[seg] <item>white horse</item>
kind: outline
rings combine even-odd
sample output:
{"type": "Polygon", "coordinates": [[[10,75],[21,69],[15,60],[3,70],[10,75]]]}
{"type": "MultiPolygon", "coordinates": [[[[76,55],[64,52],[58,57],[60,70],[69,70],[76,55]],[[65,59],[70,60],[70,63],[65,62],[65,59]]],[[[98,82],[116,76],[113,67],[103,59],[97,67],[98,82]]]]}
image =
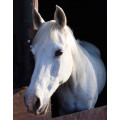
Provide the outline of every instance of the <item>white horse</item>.
{"type": "Polygon", "coordinates": [[[37,114],[44,113],[47,111],[47,107],[50,99],[54,92],[57,90],[56,94],[59,99],[59,115],[62,115],[74,112],[75,111],[79,111],[94,108],[99,95],[103,89],[105,84],[106,78],[106,71],[103,63],[101,59],[99,49],[92,44],[84,41],[77,42],[71,30],[67,25],[67,20],[64,11],[60,7],[56,5],[56,9],[54,15],[54,20],[49,21],[45,22],[39,13],[35,9],[33,14],[34,18],[34,22],[37,28],[39,28],[37,33],[31,46],[31,50],[34,56],[35,62],[35,66],[31,80],[31,82],[25,94],[24,98],[25,104],[28,109],[28,111],[33,112],[37,114]]]}

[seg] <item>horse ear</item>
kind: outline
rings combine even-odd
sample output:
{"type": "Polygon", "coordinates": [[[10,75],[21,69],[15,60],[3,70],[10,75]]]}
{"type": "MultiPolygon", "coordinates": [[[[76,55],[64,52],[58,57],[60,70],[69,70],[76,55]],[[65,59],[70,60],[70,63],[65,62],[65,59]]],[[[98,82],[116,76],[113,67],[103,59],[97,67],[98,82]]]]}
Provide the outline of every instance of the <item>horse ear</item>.
{"type": "Polygon", "coordinates": [[[33,13],[33,19],[34,23],[37,28],[38,29],[44,21],[40,14],[39,13],[34,7],[33,10],[34,8],[33,13]]]}
{"type": "Polygon", "coordinates": [[[57,24],[60,28],[64,28],[64,26],[66,25],[67,19],[66,21],[66,16],[63,10],[62,11],[62,7],[61,9],[57,4],[56,6],[56,10],[54,14],[54,18],[57,24]]]}

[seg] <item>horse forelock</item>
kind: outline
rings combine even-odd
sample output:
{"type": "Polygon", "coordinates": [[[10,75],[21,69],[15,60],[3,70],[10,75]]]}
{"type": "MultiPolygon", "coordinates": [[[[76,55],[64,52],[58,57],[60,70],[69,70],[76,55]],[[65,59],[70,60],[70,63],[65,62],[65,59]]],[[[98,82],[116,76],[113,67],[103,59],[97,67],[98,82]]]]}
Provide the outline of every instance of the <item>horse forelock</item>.
{"type": "Polygon", "coordinates": [[[41,25],[41,26],[38,30],[38,32],[37,32],[32,44],[33,47],[35,44],[40,44],[44,42],[44,41],[48,42],[46,41],[50,39],[48,38],[53,38],[53,40],[55,40],[59,39],[59,35],[62,34],[63,36],[63,33],[65,37],[68,37],[72,35],[73,36],[72,30],[66,25],[64,28],[60,29],[57,25],[55,21],[56,20],[53,20],[43,23],[43,25],[41,25]]]}

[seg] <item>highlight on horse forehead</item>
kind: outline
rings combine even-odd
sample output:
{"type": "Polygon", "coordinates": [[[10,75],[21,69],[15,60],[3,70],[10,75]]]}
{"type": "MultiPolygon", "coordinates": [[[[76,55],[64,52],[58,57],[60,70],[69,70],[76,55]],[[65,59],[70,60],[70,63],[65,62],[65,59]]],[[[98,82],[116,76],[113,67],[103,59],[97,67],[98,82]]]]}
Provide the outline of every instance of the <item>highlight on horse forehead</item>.
{"type": "Polygon", "coordinates": [[[32,44],[33,47],[36,43],[41,42],[42,42],[51,36],[51,33],[52,35],[54,31],[58,29],[58,28],[54,20],[48,22],[46,22],[42,24],[38,30],[37,34],[36,35],[32,44]]]}
{"type": "Polygon", "coordinates": [[[67,25],[66,27],[62,29],[58,28],[58,27],[55,21],[53,20],[46,22],[42,24],[40,28],[39,28],[37,33],[32,44],[33,47],[36,43],[40,42],[41,43],[45,42],[43,41],[45,40],[49,40],[49,38],[54,38],[53,41],[54,39],[57,40],[57,39],[61,40],[60,36],[61,38],[63,34],[65,36],[67,37],[68,34],[72,33],[69,27],[67,25]]]}

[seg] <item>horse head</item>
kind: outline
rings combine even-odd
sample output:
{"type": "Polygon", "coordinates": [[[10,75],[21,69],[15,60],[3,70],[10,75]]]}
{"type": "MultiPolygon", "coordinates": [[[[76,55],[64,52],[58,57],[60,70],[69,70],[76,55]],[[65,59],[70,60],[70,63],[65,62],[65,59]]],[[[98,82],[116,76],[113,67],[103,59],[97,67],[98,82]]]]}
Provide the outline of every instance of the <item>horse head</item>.
{"type": "Polygon", "coordinates": [[[41,113],[45,113],[50,99],[53,94],[60,85],[66,82],[69,78],[71,74],[73,65],[73,60],[71,50],[71,45],[70,40],[73,35],[72,34],[72,33],[67,25],[67,21],[66,16],[64,12],[60,7],[56,5],[56,9],[54,15],[54,20],[49,21],[45,22],[41,16],[37,11],[38,10],[34,10],[33,16],[34,22],[35,24],[38,29],[38,31],[31,46],[31,50],[34,56],[35,62],[35,67],[32,75],[30,84],[25,94],[24,98],[25,104],[28,109],[30,112],[34,112],[38,114],[41,113]]]}

